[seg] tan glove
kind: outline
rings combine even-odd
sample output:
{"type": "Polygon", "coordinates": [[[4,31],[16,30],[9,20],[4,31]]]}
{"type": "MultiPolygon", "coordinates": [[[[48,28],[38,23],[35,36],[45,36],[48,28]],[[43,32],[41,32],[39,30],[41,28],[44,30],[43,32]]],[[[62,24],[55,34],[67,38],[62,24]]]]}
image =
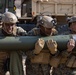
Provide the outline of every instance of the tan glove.
{"type": "Polygon", "coordinates": [[[74,49],[75,45],[75,40],[74,39],[70,39],[68,43],[67,44],[67,51],[70,52],[74,49]]]}
{"type": "Polygon", "coordinates": [[[52,28],[52,30],[51,35],[55,35],[59,33],[58,32],[55,28],[52,28]]]}
{"type": "Polygon", "coordinates": [[[57,51],[57,45],[56,41],[50,40],[49,40],[45,43],[47,43],[47,47],[48,47],[51,53],[51,54],[55,54],[57,51]]]}
{"type": "Polygon", "coordinates": [[[43,49],[45,42],[42,38],[39,38],[35,45],[34,54],[39,54],[42,49],[43,49]]]}

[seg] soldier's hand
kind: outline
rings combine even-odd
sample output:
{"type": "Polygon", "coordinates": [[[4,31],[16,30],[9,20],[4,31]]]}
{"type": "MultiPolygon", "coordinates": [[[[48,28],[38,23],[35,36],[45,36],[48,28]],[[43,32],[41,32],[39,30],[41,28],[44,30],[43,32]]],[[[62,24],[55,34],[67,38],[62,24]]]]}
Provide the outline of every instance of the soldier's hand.
{"type": "Polygon", "coordinates": [[[74,49],[75,45],[75,40],[74,39],[70,39],[68,43],[67,44],[67,51],[70,52],[74,49]]]}
{"type": "Polygon", "coordinates": [[[40,52],[43,48],[45,44],[45,41],[41,38],[39,38],[35,45],[34,54],[39,54],[40,52]]]}
{"type": "Polygon", "coordinates": [[[51,35],[55,35],[59,33],[58,32],[55,28],[52,28],[51,35]]]}
{"type": "Polygon", "coordinates": [[[45,43],[47,43],[47,47],[48,47],[51,53],[51,54],[55,54],[57,51],[57,45],[56,41],[52,40],[49,40],[45,43]]]}

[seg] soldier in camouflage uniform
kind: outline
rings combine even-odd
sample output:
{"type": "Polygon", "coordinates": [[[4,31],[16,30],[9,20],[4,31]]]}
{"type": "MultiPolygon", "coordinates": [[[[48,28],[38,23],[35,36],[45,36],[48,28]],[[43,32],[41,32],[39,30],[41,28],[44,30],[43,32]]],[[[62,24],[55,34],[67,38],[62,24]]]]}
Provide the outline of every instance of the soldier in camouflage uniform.
{"type": "MultiPolygon", "coordinates": [[[[16,26],[17,18],[14,14],[10,12],[7,12],[3,14],[2,17],[2,21],[3,23],[1,28],[0,29],[0,35],[1,37],[6,36],[17,36],[26,35],[27,34],[25,30],[24,30],[20,27],[18,27],[16,26]]],[[[0,55],[0,75],[5,75],[5,72],[3,66],[5,64],[3,64],[6,59],[9,58],[10,53],[9,55],[10,52],[2,52],[1,50],[0,55]]],[[[12,74],[11,73],[11,75],[12,75],[12,74]]],[[[13,73],[13,75],[14,75],[14,74],[13,73]]]]}
{"type": "MultiPolygon", "coordinates": [[[[48,48],[48,50],[44,50],[43,48],[45,43],[43,39],[39,38],[37,42],[35,44],[35,49],[33,51],[29,51],[25,54],[27,55],[26,62],[26,75],[50,75],[50,71],[51,67],[49,64],[50,58],[53,54],[53,57],[57,52],[57,45],[56,41],[52,40],[48,40],[47,44],[48,48]]],[[[38,22],[37,21],[37,26],[38,24],[39,28],[34,28],[30,31],[28,33],[29,36],[45,36],[43,37],[48,36],[52,36],[57,34],[57,32],[55,28],[54,27],[54,22],[53,18],[52,18],[48,16],[42,16],[38,22]]]]}
{"type": "Polygon", "coordinates": [[[0,14],[0,27],[2,27],[2,22],[3,24],[2,19],[2,14],[0,14]]]}
{"type": "MultiPolygon", "coordinates": [[[[67,50],[62,52],[61,55],[62,53],[62,59],[61,57],[60,65],[58,67],[53,69],[53,75],[76,75],[76,52],[74,51],[73,50],[75,46],[75,40],[71,39],[70,40],[67,44],[67,50]]],[[[76,34],[76,16],[72,17],[68,20],[69,31],[65,34],[76,34]]],[[[63,33],[62,32],[62,34],[63,34],[63,33]]]]}

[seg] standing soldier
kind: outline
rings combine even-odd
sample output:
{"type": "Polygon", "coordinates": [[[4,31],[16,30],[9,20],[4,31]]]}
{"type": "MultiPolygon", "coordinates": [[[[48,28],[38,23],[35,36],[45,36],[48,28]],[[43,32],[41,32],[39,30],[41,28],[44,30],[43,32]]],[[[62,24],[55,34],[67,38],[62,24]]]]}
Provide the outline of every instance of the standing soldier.
{"type": "MultiPolygon", "coordinates": [[[[43,39],[39,38],[37,42],[35,44],[35,49],[33,51],[29,51],[25,54],[27,55],[26,62],[26,75],[50,75],[50,70],[51,66],[49,64],[50,58],[53,54],[54,57],[57,52],[57,45],[56,41],[50,40],[47,41],[47,44],[48,50],[44,50],[45,41],[43,39]]],[[[39,28],[35,28],[28,32],[28,35],[33,36],[45,36],[43,37],[48,36],[52,36],[57,34],[57,32],[54,25],[55,25],[55,22],[53,18],[48,16],[41,16],[43,17],[39,17],[41,18],[39,19],[37,24],[39,28]]]]}
{"type": "MultiPolygon", "coordinates": [[[[53,75],[76,75],[76,51],[73,51],[73,50],[75,46],[75,40],[71,39],[70,40],[67,44],[67,50],[62,52],[62,54],[61,52],[62,56],[60,64],[58,67],[53,69],[53,75]]],[[[68,30],[67,34],[76,34],[76,16],[71,17],[68,21],[69,31],[68,30]]]]}
{"type": "MultiPolygon", "coordinates": [[[[16,26],[16,23],[18,20],[17,20],[17,17],[13,13],[10,12],[6,12],[2,15],[2,22],[3,22],[2,27],[0,28],[0,35],[2,38],[3,36],[21,36],[21,35],[26,35],[27,34],[25,30],[23,30],[21,27],[18,27],[16,26]]],[[[2,51],[0,52],[0,75],[5,75],[5,72],[3,66],[4,64],[3,64],[4,62],[7,58],[10,58],[10,73],[11,73],[11,75],[23,75],[23,71],[22,71],[22,68],[20,69],[18,68],[18,69],[16,68],[17,70],[15,70],[14,66],[16,63],[22,63],[22,61],[19,62],[16,62],[14,60],[18,61],[17,60],[21,60],[21,52],[20,51],[2,52],[2,51]],[[15,57],[15,53],[17,57],[15,57]],[[17,57],[20,57],[20,58],[17,58],[17,57]],[[9,57],[9,56],[11,56],[9,57]],[[17,72],[17,71],[19,71],[17,72]],[[19,73],[18,72],[19,72],[19,73]],[[18,74],[17,74],[18,73],[18,74]]],[[[22,64],[20,64],[21,66],[22,67],[22,64]]],[[[17,64],[17,66],[20,66],[17,64]]]]}

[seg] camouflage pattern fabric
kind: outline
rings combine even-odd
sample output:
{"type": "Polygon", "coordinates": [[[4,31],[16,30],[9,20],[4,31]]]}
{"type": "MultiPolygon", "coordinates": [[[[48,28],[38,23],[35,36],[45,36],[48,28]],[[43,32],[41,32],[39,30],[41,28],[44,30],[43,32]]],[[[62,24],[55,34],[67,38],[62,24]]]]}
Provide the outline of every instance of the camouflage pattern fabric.
{"type": "Polygon", "coordinates": [[[69,68],[64,64],[61,64],[57,67],[59,68],[53,68],[53,70],[52,75],[76,75],[76,74],[73,73],[73,69],[69,68]]]}
{"type": "Polygon", "coordinates": [[[8,58],[8,54],[5,52],[0,52],[0,75],[5,75],[5,72],[3,68],[4,68],[4,61],[8,58]]]}
{"type": "MultiPolygon", "coordinates": [[[[51,67],[49,64],[41,64],[31,63],[30,58],[33,54],[32,53],[34,52],[30,51],[29,52],[25,54],[27,55],[26,62],[26,75],[50,75],[50,71],[51,67]]],[[[30,31],[29,31],[27,35],[32,36],[32,35],[35,36],[40,36],[41,34],[40,33],[40,29],[38,28],[34,28],[30,31]]]]}
{"type": "MultiPolygon", "coordinates": [[[[0,75],[5,75],[5,70],[4,70],[5,68],[4,68],[4,63],[8,57],[9,58],[9,53],[8,52],[2,52],[2,51],[0,51],[0,75]]],[[[17,32],[16,33],[17,33],[17,35],[26,35],[27,34],[26,31],[19,27],[17,27],[17,32]]],[[[3,32],[2,27],[0,28],[0,36],[11,36],[6,34],[5,32],[3,32]]],[[[11,35],[12,36],[12,35],[11,35]]]]}
{"type": "Polygon", "coordinates": [[[30,62],[30,59],[26,59],[26,75],[50,75],[50,65],[44,64],[35,64],[34,62],[34,64],[30,62]]]}
{"type": "MultiPolygon", "coordinates": [[[[76,67],[67,67],[66,64],[69,59],[73,56],[72,52],[71,54],[69,54],[67,61],[64,63],[60,63],[58,67],[57,68],[53,68],[52,75],[76,75],[76,67]]],[[[65,32],[66,36],[68,34],[71,34],[71,31],[69,31],[65,32]]],[[[76,60],[75,58],[74,62],[76,60]]],[[[63,33],[62,32],[62,34],[63,34],[63,33]]],[[[64,54],[64,56],[65,56],[65,55],[64,54]]],[[[76,58],[76,55],[75,56],[76,58]]],[[[76,65],[76,64],[75,63],[75,65],[76,65]]]]}
{"type": "Polygon", "coordinates": [[[29,31],[27,35],[32,36],[37,36],[42,35],[40,33],[40,29],[38,28],[33,28],[33,29],[29,31]]]}

